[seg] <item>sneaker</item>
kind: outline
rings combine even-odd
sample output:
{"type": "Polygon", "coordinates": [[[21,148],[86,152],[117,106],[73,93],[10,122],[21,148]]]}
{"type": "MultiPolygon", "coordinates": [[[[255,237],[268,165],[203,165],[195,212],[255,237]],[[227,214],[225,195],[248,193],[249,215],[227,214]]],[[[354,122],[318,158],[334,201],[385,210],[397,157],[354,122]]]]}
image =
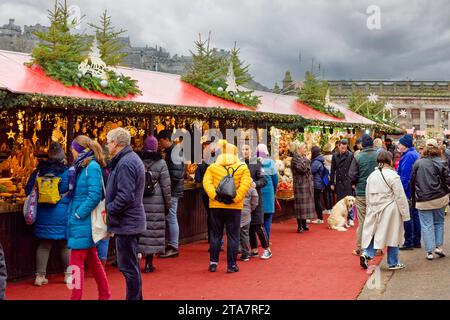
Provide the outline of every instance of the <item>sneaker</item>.
{"type": "Polygon", "coordinates": [[[428,252],[426,255],[426,259],[429,260],[433,260],[434,258],[434,256],[432,252],[428,252]]]}
{"type": "Polygon", "coordinates": [[[214,264],[210,264],[209,267],[209,272],[216,272],[217,270],[217,264],[213,263],[214,264]]]}
{"type": "Polygon", "coordinates": [[[348,226],[354,227],[354,221],[353,220],[349,220],[348,224],[350,225],[348,226]]]}
{"type": "Polygon", "coordinates": [[[259,257],[259,253],[257,252],[251,252],[250,257],[253,257],[251,258],[255,257],[259,257]]]}
{"type": "Polygon", "coordinates": [[[405,265],[401,263],[397,263],[396,265],[389,266],[389,270],[394,271],[392,270],[397,270],[404,269],[406,266],[405,265]]]}
{"type": "Polygon", "coordinates": [[[235,265],[227,269],[227,273],[234,273],[239,271],[239,269],[237,265],[235,265]]]}
{"type": "Polygon", "coordinates": [[[320,219],[317,219],[311,222],[314,224],[323,224],[324,222],[324,221],[320,219]]]}
{"type": "Polygon", "coordinates": [[[422,244],[420,244],[414,245],[414,248],[418,248],[418,249],[422,248],[421,245],[422,244]]]}
{"type": "Polygon", "coordinates": [[[362,252],[360,249],[356,249],[352,251],[352,255],[359,256],[363,253],[362,252]]]}
{"type": "Polygon", "coordinates": [[[369,263],[369,262],[371,259],[370,257],[364,254],[361,254],[360,259],[360,266],[365,269],[368,269],[369,263]]]}
{"type": "Polygon", "coordinates": [[[178,250],[172,248],[168,248],[170,249],[166,250],[165,254],[159,255],[159,258],[171,258],[178,257],[179,255],[179,254],[178,250]]]}
{"type": "Polygon", "coordinates": [[[249,255],[245,254],[243,254],[240,256],[240,260],[246,262],[250,260],[250,259],[249,255]]]}
{"type": "Polygon", "coordinates": [[[311,223],[311,221],[312,220],[308,219],[307,218],[306,223],[311,223]]]}
{"type": "Polygon", "coordinates": [[[45,275],[38,275],[40,274],[36,275],[36,278],[34,282],[34,286],[41,286],[47,284],[48,284],[48,279],[45,278],[45,275]]]}
{"type": "Polygon", "coordinates": [[[437,247],[434,252],[441,258],[446,256],[446,255],[442,248],[438,247],[437,247]]]}
{"type": "Polygon", "coordinates": [[[263,255],[259,258],[266,260],[270,259],[272,256],[272,255],[271,251],[267,250],[264,250],[264,251],[263,255]]]}

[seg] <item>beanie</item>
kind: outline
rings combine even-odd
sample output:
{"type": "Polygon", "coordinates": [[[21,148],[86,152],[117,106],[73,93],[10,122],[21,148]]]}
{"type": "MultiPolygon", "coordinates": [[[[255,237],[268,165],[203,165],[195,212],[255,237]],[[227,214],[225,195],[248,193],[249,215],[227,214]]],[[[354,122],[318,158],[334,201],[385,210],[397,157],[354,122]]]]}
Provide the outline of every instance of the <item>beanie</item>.
{"type": "Polygon", "coordinates": [[[158,142],[156,138],[152,135],[145,139],[144,145],[144,149],[147,151],[152,152],[156,152],[158,149],[158,142]]]}
{"type": "Polygon", "coordinates": [[[408,148],[414,147],[413,146],[413,139],[412,135],[404,135],[399,141],[402,145],[408,148]]]}
{"type": "Polygon", "coordinates": [[[362,147],[364,148],[373,147],[373,140],[371,136],[367,134],[364,134],[361,139],[362,143],[362,147]]]}

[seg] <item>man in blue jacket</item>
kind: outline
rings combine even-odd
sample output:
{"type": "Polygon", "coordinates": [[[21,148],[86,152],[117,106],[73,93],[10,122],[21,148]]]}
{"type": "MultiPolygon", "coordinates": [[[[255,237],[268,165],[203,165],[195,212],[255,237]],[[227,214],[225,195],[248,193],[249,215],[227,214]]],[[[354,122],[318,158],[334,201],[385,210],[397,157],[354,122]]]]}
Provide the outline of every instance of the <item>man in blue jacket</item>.
{"type": "Polygon", "coordinates": [[[421,248],[421,228],[418,210],[411,206],[411,189],[410,185],[413,167],[415,162],[420,158],[420,156],[413,146],[413,137],[410,135],[404,135],[399,141],[399,149],[402,154],[398,168],[398,173],[401,179],[405,193],[410,203],[410,221],[404,222],[405,234],[405,241],[400,250],[413,250],[413,248],[421,248]]]}
{"type": "Polygon", "coordinates": [[[126,300],[142,300],[142,282],[140,269],[136,251],[139,239],[139,235],[146,230],[146,217],[143,202],[143,198],[145,179],[145,171],[143,162],[133,150],[131,146],[131,137],[129,132],[121,127],[110,131],[107,135],[107,146],[110,153],[113,157],[111,165],[112,169],[107,183],[106,192],[106,204],[108,232],[115,234],[116,240],[116,250],[118,267],[125,277],[126,283],[126,300]]]}

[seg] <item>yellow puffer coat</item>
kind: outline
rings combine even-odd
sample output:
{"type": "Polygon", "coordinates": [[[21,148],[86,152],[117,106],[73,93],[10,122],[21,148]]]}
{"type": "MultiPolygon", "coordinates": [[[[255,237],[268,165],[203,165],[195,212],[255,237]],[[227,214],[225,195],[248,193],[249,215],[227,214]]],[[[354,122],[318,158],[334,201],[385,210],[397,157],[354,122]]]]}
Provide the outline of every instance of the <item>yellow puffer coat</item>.
{"type": "Polygon", "coordinates": [[[218,208],[242,210],[245,196],[251,185],[252,181],[249,169],[245,163],[239,161],[238,157],[234,154],[220,154],[215,163],[209,166],[205,174],[203,181],[203,187],[205,191],[210,199],[210,208],[218,208]],[[216,190],[222,178],[227,175],[227,171],[224,166],[228,168],[230,167],[237,171],[235,172],[234,177],[237,195],[234,199],[234,203],[230,204],[226,204],[215,200],[216,194],[217,196],[216,190]]]}

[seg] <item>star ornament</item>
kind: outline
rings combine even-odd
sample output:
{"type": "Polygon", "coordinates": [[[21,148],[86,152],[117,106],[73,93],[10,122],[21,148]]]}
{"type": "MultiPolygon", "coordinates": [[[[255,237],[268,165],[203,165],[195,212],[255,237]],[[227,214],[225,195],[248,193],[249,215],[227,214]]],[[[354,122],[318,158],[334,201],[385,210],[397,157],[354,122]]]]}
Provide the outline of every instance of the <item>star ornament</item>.
{"type": "Polygon", "coordinates": [[[393,110],[393,104],[391,103],[386,103],[385,106],[384,105],[386,111],[389,111],[393,110]]]}
{"type": "Polygon", "coordinates": [[[376,93],[372,93],[367,97],[369,101],[369,102],[374,103],[376,103],[378,100],[378,95],[374,94],[376,93]]]}
{"type": "Polygon", "coordinates": [[[404,110],[400,110],[399,115],[401,117],[407,118],[405,117],[407,117],[407,113],[406,110],[402,109],[404,110]]]}
{"type": "Polygon", "coordinates": [[[16,133],[12,131],[12,130],[11,128],[10,132],[7,133],[8,139],[14,139],[16,134],[16,133]]]}

